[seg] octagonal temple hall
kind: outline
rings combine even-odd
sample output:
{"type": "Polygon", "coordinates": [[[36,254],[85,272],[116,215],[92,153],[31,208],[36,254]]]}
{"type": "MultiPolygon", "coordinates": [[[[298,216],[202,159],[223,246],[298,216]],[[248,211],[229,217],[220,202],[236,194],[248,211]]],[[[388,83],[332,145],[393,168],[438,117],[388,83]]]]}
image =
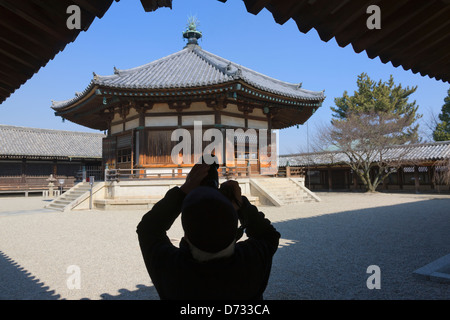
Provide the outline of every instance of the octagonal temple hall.
{"type": "MultiPolygon", "coordinates": [[[[202,35],[192,22],[183,34],[187,41],[186,46],[180,51],[144,65],[124,70],[114,68],[114,74],[105,76],[95,74],[87,88],[73,98],[65,101],[53,101],[52,107],[55,111],[55,115],[90,128],[108,131],[103,141],[103,161],[107,168],[152,170],[157,168],[184,167],[189,168],[194,164],[184,161],[174,162],[171,153],[173,149],[180,141],[172,141],[171,136],[175,129],[183,128],[189,131],[193,140],[194,120],[201,124],[202,132],[210,128],[218,128],[223,134],[224,142],[226,138],[226,129],[253,129],[257,132],[264,128],[269,132],[303,123],[320,107],[325,93],[303,89],[300,84],[287,83],[262,74],[204,50],[197,44],[202,35]]],[[[260,175],[262,166],[258,151],[258,138],[247,138],[236,133],[233,141],[235,158],[243,160],[239,165],[248,168],[250,174],[260,175]]],[[[191,144],[191,155],[195,156],[194,140],[191,144]]],[[[226,167],[226,160],[223,156],[220,165],[226,167]]],[[[203,141],[203,149],[211,141],[203,141]]],[[[268,143],[274,143],[268,134],[268,143]]],[[[276,148],[271,148],[272,156],[276,148]]]]}

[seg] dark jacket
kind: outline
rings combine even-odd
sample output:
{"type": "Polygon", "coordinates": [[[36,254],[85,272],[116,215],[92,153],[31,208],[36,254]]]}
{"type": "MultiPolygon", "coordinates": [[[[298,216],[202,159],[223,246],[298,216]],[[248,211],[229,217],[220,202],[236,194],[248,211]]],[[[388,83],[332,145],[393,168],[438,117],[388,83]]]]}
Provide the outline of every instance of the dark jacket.
{"type": "Polygon", "coordinates": [[[176,186],[167,192],[164,198],[154,205],[152,209],[144,215],[137,228],[138,237],[145,264],[154,285],[161,299],[211,299],[215,300],[228,299],[261,299],[269,278],[272,262],[272,258],[277,249],[280,235],[271,224],[255,206],[250,204],[247,198],[243,197],[243,204],[239,212],[239,217],[247,225],[246,232],[248,239],[236,243],[234,254],[230,257],[202,262],[195,261],[190,253],[189,244],[182,238],[180,244],[180,248],[175,247],[168,238],[166,233],[180,213],[185,193],[176,186]]]}

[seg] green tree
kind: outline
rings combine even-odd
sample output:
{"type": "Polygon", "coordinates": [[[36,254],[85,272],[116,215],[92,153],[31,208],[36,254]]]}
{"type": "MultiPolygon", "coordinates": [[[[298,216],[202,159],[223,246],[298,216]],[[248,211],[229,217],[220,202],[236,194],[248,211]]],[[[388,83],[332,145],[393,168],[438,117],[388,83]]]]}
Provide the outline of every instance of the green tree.
{"type": "Polygon", "coordinates": [[[358,176],[365,186],[367,191],[375,192],[380,183],[399,168],[406,164],[410,165],[414,163],[404,160],[410,158],[408,155],[411,151],[407,148],[401,148],[395,147],[406,143],[410,137],[404,134],[405,129],[411,125],[410,119],[406,118],[399,118],[391,113],[383,112],[351,112],[346,119],[334,119],[328,127],[321,128],[320,134],[316,139],[316,143],[322,146],[333,147],[345,155],[342,159],[352,170],[358,176]]]}
{"type": "Polygon", "coordinates": [[[418,129],[419,125],[414,123],[422,116],[417,113],[418,107],[415,101],[411,102],[407,101],[412,93],[416,92],[417,86],[411,88],[409,87],[403,88],[401,84],[395,85],[392,74],[387,82],[380,80],[377,82],[373,81],[366,73],[361,73],[357,79],[357,84],[358,90],[354,92],[354,95],[349,96],[347,91],[344,91],[343,96],[335,98],[336,107],[331,107],[334,119],[346,119],[350,113],[372,113],[370,112],[391,114],[397,118],[402,119],[406,118],[410,119],[411,124],[404,133],[408,137],[408,141],[418,140],[418,129]]]}
{"type": "Polygon", "coordinates": [[[445,141],[450,140],[450,90],[449,88],[447,97],[444,100],[444,104],[442,107],[441,112],[438,117],[442,121],[438,123],[437,123],[435,129],[433,133],[433,137],[435,141],[445,141]]]}
{"type": "Polygon", "coordinates": [[[405,154],[398,153],[394,158],[392,154],[392,147],[405,144],[418,142],[418,126],[415,122],[422,116],[417,113],[418,108],[415,101],[411,102],[408,101],[409,96],[416,91],[417,87],[410,88],[395,84],[392,75],[386,83],[381,81],[376,82],[371,80],[366,73],[362,73],[357,80],[358,90],[350,97],[346,90],[342,97],[335,98],[336,107],[331,107],[334,117],[329,127],[321,130],[321,144],[328,147],[333,146],[347,156],[345,161],[366,186],[367,191],[374,192],[380,183],[393,172],[405,163],[403,159],[408,158],[405,154]]]}

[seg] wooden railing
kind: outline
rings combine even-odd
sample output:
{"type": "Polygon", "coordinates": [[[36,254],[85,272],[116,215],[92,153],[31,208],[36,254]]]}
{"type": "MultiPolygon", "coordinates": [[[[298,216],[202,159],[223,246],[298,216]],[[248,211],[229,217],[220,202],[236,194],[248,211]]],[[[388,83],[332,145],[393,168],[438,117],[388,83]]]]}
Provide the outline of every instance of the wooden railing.
{"type": "Polygon", "coordinates": [[[287,167],[286,166],[287,176],[304,176],[305,174],[304,168],[300,167],[287,167]]]}
{"type": "Polygon", "coordinates": [[[294,167],[288,166],[286,167],[279,167],[278,170],[277,177],[296,177],[303,176],[305,175],[304,170],[304,168],[300,167],[294,167]]]}
{"type": "MultiPolygon", "coordinates": [[[[0,191],[41,190],[48,189],[49,181],[46,180],[50,177],[48,176],[0,176],[0,191]]],[[[55,176],[54,187],[56,189],[60,187],[58,180],[60,179],[64,179],[63,189],[67,189],[70,188],[74,185],[75,177],[59,176],[55,176]]]]}
{"type": "Polygon", "coordinates": [[[76,175],[76,181],[79,182],[83,181],[91,176],[94,176],[96,182],[97,181],[103,181],[104,179],[104,174],[105,174],[104,170],[100,169],[88,169],[83,172],[83,170],[79,170],[76,175]]]}
{"type": "MultiPolygon", "coordinates": [[[[147,168],[143,169],[106,169],[104,176],[105,181],[112,181],[133,180],[138,179],[142,180],[163,179],[185,179],[188,173],[187,168],[175,167],[166,167],[164,168],[160,168],[153,170],[147,168]]],[[[230,179],[240,177],[249,177],[251,174],[249,167],[227,167],[223,166],[218,168],[219,177],[223,177],[230,179]]]]}

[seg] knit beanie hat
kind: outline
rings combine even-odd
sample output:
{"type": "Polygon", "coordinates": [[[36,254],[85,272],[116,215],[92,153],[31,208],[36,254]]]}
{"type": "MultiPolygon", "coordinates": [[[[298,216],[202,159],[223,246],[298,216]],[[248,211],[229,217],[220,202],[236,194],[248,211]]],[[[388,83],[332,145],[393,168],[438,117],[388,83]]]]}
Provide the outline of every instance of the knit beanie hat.
{"type": "Polygon", "coordinates": [[[203,186],[199,186],[190,192],[183,201],[182,208],[181,222],[186,236],[191,244],[203,251],[210,253],[216,253],[228,247],[236,237],[238,221],[238,215],[231,202],[215,188],[203,186]]]}

